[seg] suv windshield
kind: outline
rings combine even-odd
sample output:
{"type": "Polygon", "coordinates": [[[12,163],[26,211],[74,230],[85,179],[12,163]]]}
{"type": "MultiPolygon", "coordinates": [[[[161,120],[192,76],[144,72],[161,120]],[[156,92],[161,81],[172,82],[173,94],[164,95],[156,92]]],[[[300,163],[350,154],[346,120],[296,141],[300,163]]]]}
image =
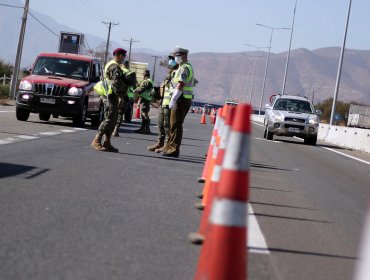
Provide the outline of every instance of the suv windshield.
{"type": "Polygon", "coordinates": [[[273,110],[289,111],[293,112],[308,113],[312,114],[314,111],[311,105],[308,101],[299,100],[291,99],[285,99],[281,98],[276,101],[274,105],[273,110]]]}
{"type": "Polygon", "coordinates": [[[89,74],[89,62],[85,61],[75,60],[62,58],[48,57],[39,57],[35,64],[33,71],[33,74],[38,75],[55,75],[70,78],[82,80],[88,80],[89,74]]]}

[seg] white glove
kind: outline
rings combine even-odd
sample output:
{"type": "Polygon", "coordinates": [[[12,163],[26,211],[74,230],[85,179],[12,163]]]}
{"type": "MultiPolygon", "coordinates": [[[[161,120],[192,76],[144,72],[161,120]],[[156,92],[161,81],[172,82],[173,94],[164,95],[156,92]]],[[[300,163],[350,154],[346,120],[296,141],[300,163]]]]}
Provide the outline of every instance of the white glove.
{"type": "Polygon", "coordinates": [[[169,108],[171,109],[175,106],[177,101],[180,96],[181,96],[182,92],[181,90],[175,89],[173,93],[169,104],[169,108]]]}

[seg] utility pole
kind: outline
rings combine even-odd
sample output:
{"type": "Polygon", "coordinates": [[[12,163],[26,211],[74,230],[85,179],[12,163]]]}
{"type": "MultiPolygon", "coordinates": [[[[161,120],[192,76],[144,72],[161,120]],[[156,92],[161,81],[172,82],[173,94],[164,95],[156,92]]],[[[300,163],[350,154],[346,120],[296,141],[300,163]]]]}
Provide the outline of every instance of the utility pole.
{"type": "Polygon", "coordinates": [[[151,56],[155,58],[154,64],[152,77],[153,83],[154,85],[155,79],[155,74],[156,62],[157,58],[160,58],[160,56],[151,56]]]}
{"type": "Polygon", "coordinates": [[[131,57],[131,53],[132,43],[135,43],[140,41],[138,40],[134,40],[131,38],[132,39],[128,40],[123,39],[123,41],[131,42],[130,43],[129,47],[129,51],[128,60],[130,66],[131,57]]]}
{"type": "Polygon", "coordinates": [[[16,57],[13,74],[12,76],[10,89],[9,96],[12,99],[16,98],[15,97],[16,85],[18,81],[19,70],[20,66],[21,59],[23,47],[24,37],[26,26],[27,18],[29,7],[29,0],[25,1],[24,11],[22,19],[22,23],[20,33],[16,57]]]}
{"type": "Polygon", "coordinates": [[[337,99],[340,82],[342,67],[343,58],[346,44],[347,33],[350,15],[351,7],[352,0],[349,0],[347,15],[344,33],[344,35],[341,52],[339,62],[336,82],[334,95],[333,100],[331,115],[330,120],[330,126],[333,125],[333,120],[335,116],[336,103],[337,99]]]}
{"type": "Polygon", "coordinates": [[[107,62],[108,54],[108,51],[110,39],[111,26],[114,25],[119,25],[119,23],[106,22],[102,22],[102,23],[110,25],[109,26],[109,28],[107,41],[105,54],[104,59],[104,66],[107,62]]]}

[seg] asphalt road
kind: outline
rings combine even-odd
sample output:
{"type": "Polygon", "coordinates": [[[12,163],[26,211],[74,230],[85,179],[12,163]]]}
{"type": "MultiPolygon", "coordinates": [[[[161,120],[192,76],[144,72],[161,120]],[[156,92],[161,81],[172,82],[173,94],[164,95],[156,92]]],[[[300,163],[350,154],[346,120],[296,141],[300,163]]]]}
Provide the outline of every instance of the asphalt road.
{"type": "MultiPolygon", "coordinates": [[[[14,106],[0,106],[0,256],[0,279],[192,279],[196,268],[200,248],[187,242],[187,235],[198,228],[201,213],[194,208],[195,196],[203,187],[195,181],[201,174],[212,131],[212,125],[199,125],[200,115],[189,114],[184,125],[185,130],[180,159],[169,159],[147,151],[146,147],[156,141],[156,127],[152,126],[153,135],[142,135],[133,133],[140,123],[124,124],[119,138],[114,138],[112,142],[120,150],[118,154],[93,151],[89,146],[96,132],[96,128],[75,129],[68,119],[53,119],[47,124],[33,114],[28,122],[15,121],[14,106]]],[[[249,218],[256,218],[267,245],[264,249],[258,243],[249,242],[248,267],[249,279],[323,279],[330,280],[351,279],[356,262],[362,227],[368,204],[370,175],[369,155],[320,144],[315,147],[303,145],[299,139],[281,138],[274,142],[261,139],[263,132],[261,126],[254,124],[251,151],[251,203],[254,213],[249,218]],[[362,158],[362,162],[345,156],[334,151],[362,158]]],[[[154,123],[157,110],[151,110],[154,123]]]]}

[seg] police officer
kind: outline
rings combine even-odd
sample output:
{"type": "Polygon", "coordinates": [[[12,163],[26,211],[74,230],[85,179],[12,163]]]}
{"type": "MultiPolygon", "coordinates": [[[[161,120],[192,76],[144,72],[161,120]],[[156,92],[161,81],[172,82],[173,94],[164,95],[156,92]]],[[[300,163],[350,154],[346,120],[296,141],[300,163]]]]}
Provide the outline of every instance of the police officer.
{"type": "Polygon", "coordinates": [[[162,152],[164,145],[166,139],[167,141],[169,137],[170,119],[170,112],[169,105],[172,93],[174,89],[174,85],[171,80],[174,78],[175,72],[178,68],[178,64],[176,63],[174,55],[171,53],[168,57],[168,69],[169,67],[168,73],[161,85],[160,90],[161,104],[159,110],[157,122],[158,130],[158,139],[157,143],[146,148],[150,151],[154,151],[158,153],[162,152]]]}
{"type": "Polygon", "coordinates": [[[94,89],[100,94],[103,99],[104,103],[104,118],[103,122],[99,125],[98,131],[91,145],[95,150],[100,151],[118,152],[118,149],[111,145],[111,139],[112,131],[115,126],[118,116],[118,112],[119,96],[124,94],[124,90],[125,86],[123,74],[120,64],[122,63],[125,58],[126,54],[126,50],[120,48],[116,48],[113,53],[113,59],[106,64],[104,68],[104,82],[106,83],[102,90],[97,88],[94,89]],[[102,138],[105,134],[105,141],[101,145],[102,138]]]}
{"type": "Polygon", "coordinates": [[[189,51],[185,49],[177,46],[174,50],[175,61],[179,64],[179,68],[176,72],[173,81],[175,88],[170,101],[169,108],[171,109],[169,138],[163,150],[162,156],[171,157],[178,157],[180,153],[180,149],[183,132],[183,122],[191,106],[193,97],[194,76],[193,67],[188,61],[187,55],[189,51]]]}
{"type": "Polygon", "coordinates": [[[144,74],[144,78],[142,82],[140,83],[139,87],[134,90],[134,93],[136,98],[140,98],[140,106],[142,122],[140,129],[135,130],[135,132],[143,134],[149,134],[151,133],[150,128],[150,119],[149,115],[151,100],[152,100],[151,93],[151,92],[153,88],[153,83],[150,78],[150,72],[149,70],[145,70],[144,74]]]}

